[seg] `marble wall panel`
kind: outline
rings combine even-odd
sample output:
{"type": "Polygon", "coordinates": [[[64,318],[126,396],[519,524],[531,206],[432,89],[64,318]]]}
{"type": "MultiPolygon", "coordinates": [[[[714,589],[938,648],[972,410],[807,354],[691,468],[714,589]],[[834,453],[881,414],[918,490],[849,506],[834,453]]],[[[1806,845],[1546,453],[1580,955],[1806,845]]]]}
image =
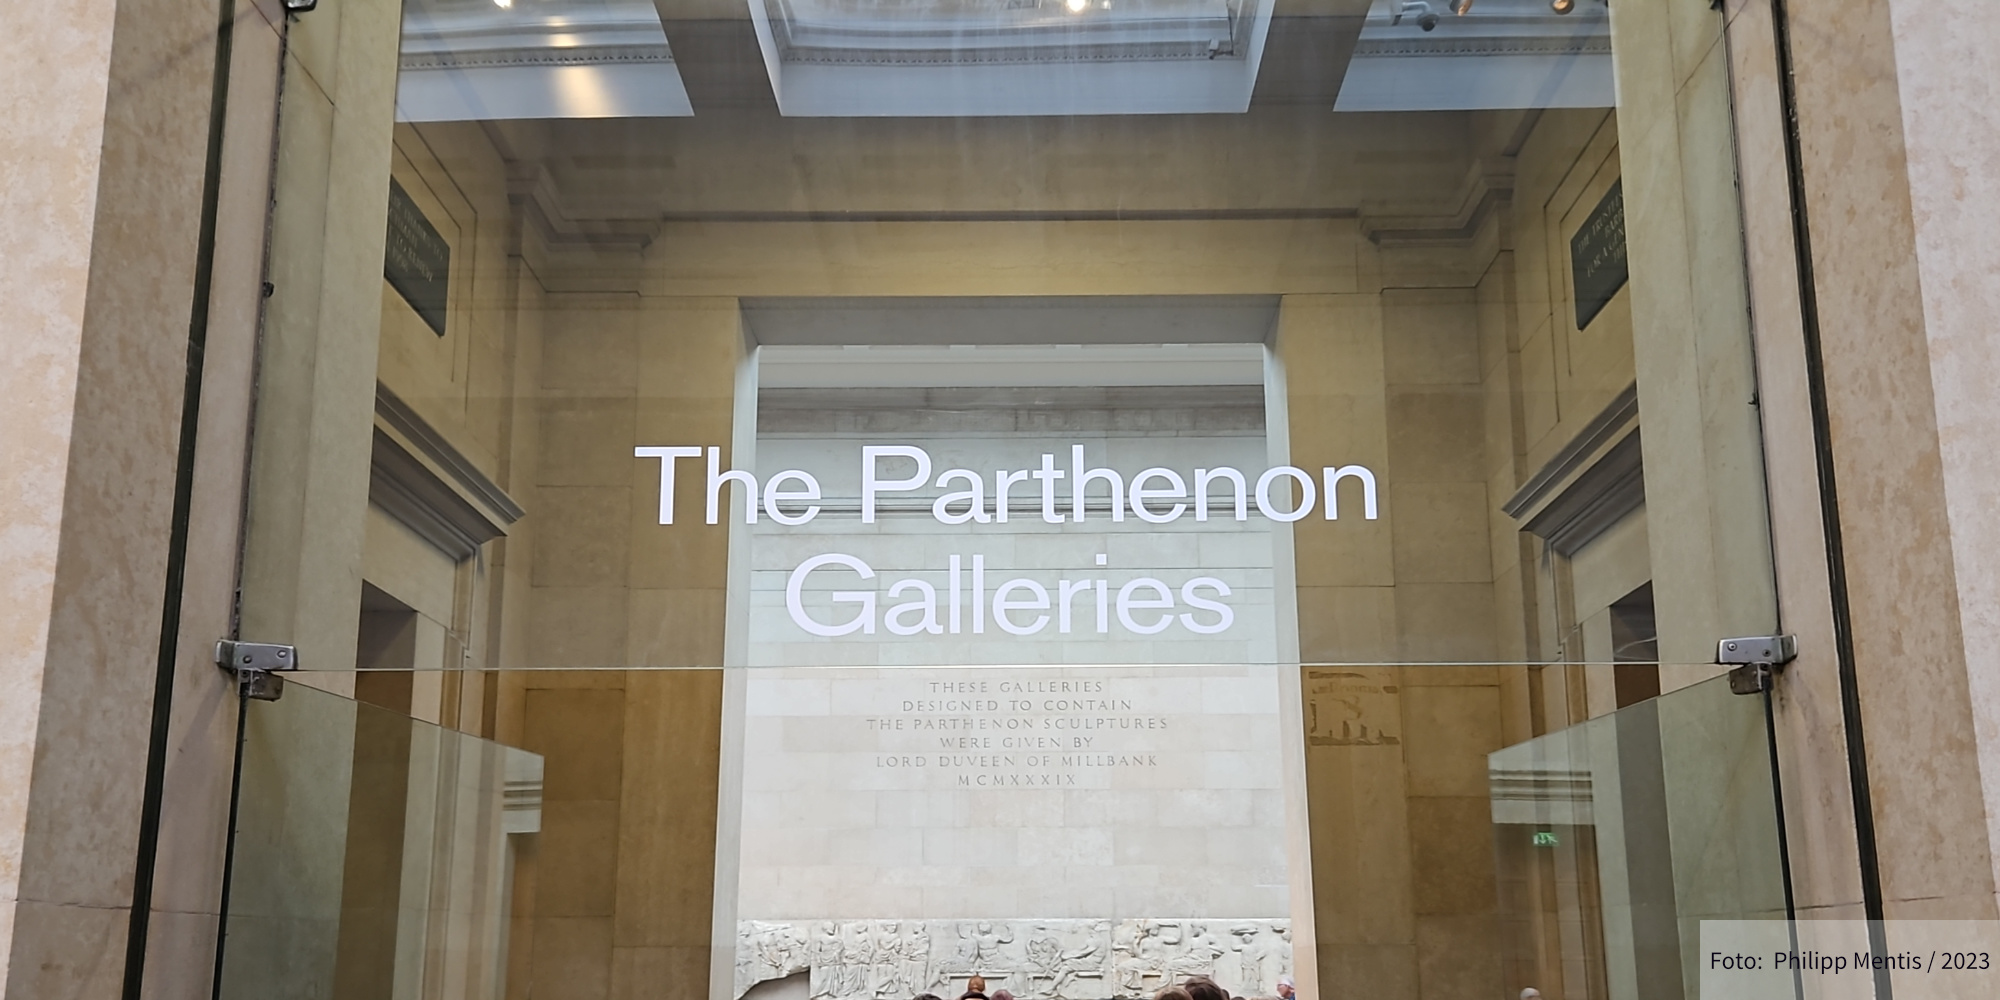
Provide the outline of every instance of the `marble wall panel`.
{"type": "Polygon", "coordinates": [[[1990,169],[1990,113],[1976,127],[1927,105],[1953,93],[1991,94],[1991,83],[1963,61],[1978,58],[1979,39],[1995,38],[1994,10],[1986,6],[1956,2],[1926,13],[1905,4],[1891,5],[1917,258],[1922,271],[1926,326],[1944,480],[1944,500],[1951,524],[1953,566],[1958,592],[1990,854],[2000,870],[2000,783],[2000,699],[1989,670],[1980,668],[2000,633],[2000,612],[1995,611],[2000,571],[1994,560],[1996,477],[1983,453],[1993,438],[1991,390],[2000,360],[1986,333],[2000,309],[1991,264],[1996,255],[1992,232],[1994,181],[1990,169]]]}
{"type": "MultiPolygon", "coordinates": [[[[9,304],[0,434],[0,596],[5,596],[0,663],[0,868],[0,978],[9,994],[105,995],[117,988],[132,891],[149,713],[154,687],[195,266],[216,12],[137,2],[0,15],[0,58],[17,71],[1,87],[0,162],[13,192],[0,215],[10,266],[0,285],[9,304]]],[[[208,804],[216,788],[209,773],[182,773],[175,787],[208,804]]],[[[216,747],[183,723],[174,733],[205,769],[216,747]]],[[[214,843],[201,841],[186,853],[186,872],[213,872],[214,843]]],[[[197,821],[182,829],[204,834],[214,827],[197,821]]],[[[169,905],[194,904],[177,894],[169,905]]]]}
{"type": "Polygon", "coordinates": [[[1831,444],[1842,505],[1844,553],[1884,894],[1889,900],[1971,895],[1992,899],[1993,856],[1977,753],[1979,734],[1973,713],[1964,628],[1952,549],[1953,527],[1939,425],[1938,358],[1932,356],[1925,310],[1931,285],[1917,247],[1912,177],[1936,167],[1911,165],[1900,75],[1935,57],[1898,49],[1897,20],[1913,30],[1910,13],[1889,2],[1837,3],[1791,3],[1808,210],[1812,222],[1831,444]]]}

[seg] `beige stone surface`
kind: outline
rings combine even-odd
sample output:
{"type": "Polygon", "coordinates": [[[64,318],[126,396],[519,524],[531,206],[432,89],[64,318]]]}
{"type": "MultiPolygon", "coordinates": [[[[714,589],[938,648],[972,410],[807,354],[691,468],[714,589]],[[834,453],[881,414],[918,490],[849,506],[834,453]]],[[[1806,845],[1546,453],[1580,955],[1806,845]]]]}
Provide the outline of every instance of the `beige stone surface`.
{"type": "Polygon", "coordinates": [[[269,182],[271,141],[277,100],[278,36],[258,4],[244,0],[237,7],[228,115],[224,130],[213,281],[206,343],[182,609],[160,835],[147,953],[146,988],[149,998],[191,998],[208,995],[224,847],[235,738],[234,685],[211,665],[213,639],[226,633],[234,606],[242,493],[240,480],[247,452],[269,182]]]}
{"type": "Polygon", "coordinates": [[[536,917],[534,921],[529,975],[525,977],[526,996],[556,1000],[605,1000],[610,997],[612,964],[612,920],[608,917],[536,917]]]}
{"type": "MultiPolygon", "coordinates": [[[[1988,854],[2000,883],[2000,688],[1990,668],[2000,633],[2000,483],[1991,462],[1995,433],[1993,386],[2000,381],[2000,351],[1993,343],[1992,327],[2000,315],[2000,286],[1995,277],[2000,251],[1993,238],[1996,152],[1991,78],[1975,68],[1992,38],[2000,37],[2000,21],[1991,5],[1955,1],[1923,12],[1904,2],[1890,5],[1913,225],[1943,481],[1942,500],[1950,531],[1951,564],[1956,582],[1963,652],[1976,739],[1988,854]],[[1946,114],[1939,102],[1961,103],[1973,116],[1946,114]]],[[[1992,901],[1984,899],[1966,914],[1987,914],[1992,901]]],[[[1973,894],[1982,895],[1978,880],[1966,879],[1973,894]]]]}
{"type": "Polygon", "coordinates": [[[621,802],[614,800],[563,801],[560,808],[547,808],[538,845],[536,912],[549,917],[612,916],[620,874],[618,843],[621,802]]]}
{"type": "Polygon", "coordinates": [[[1619,61],[1621,159],[1631,253],[1633,337],[1649,482],[1671,482],[1679,488],[1648,495],[1648,515],[1655,539],[1652,565],[1663,660],[1696,664],[1712,658],[1712,641],[1726,634],[1755,634],[1776,624],[1756,420],[1750,401],[1755,392],[1742,267],[1740,211],[1734,188],[1725,56],[1719,45],[1720,17],[1690,17],[1664,5],[1640,5],[1614,21],[1614,35],[1653,57],[1619,61]]]}
{"type": "Polygon", "coordinates": [[[1396,657],[1397,613],[1394,587],[1300,587],[1296,589],[1299,623],[1299,648],[1302,662],[1360,663],[1393,661],[1396,657]]]}
{"type": "Polygon", "coordinates": [[[1847,578],[1884,892],[1892,901],[1992,891],[1990,874],[1969,886],[1967,873],[1991,873],[1992,851],[1988,838],[1957,586],[1920,261],[1917,253],[1892,10],[1887,2],[1834,3],[1810,0],[1791,5],[1792,15],[1815,30],[1793,32],[1822,334],[1834,468],[1840,491],[1847,578]]]}
{"type": "Polygon", "coordinates": [[[704,296],[1273,294],[1354,292],[1358,289],[1356,224],[1353,219],[1247,220],[1212,221],[888,222],[857,224],[788,222],[728,223],[668,223],[647,252],[644,289],[651,296],[704,296]]]}
{"type": "Polygon", "coordinates": [[[381,316],[383,217],[392,154],[394,79],[399,21],[393,4],[372,0],[292,23],[275,184],[286,195],[275,201],[271,224],[271,296],[267,301],[259,370],[260,390],[244,561],[242,623],[246,634],[298,644],[302,657],[331,670],[352,662],[358,605],[381,316]]]}
{"type": "Polygon", "coordinates": [[[153,697],[167,531],[185,366],[213,43],[214,13],[159,4],[86,5],[53,18],[31,9],[0,17],[0,57],[13,71],[0,87],[0,162],[12,194],[0,214],[10,265],[0,287],[9,305],[0,440],[0,539],[0,635],[7,651],[0,662],[0,836],[0,956],[7,995],[102,995],[116,987],[131,891],[148,716],[153,697]]]}
{"type": "Polygon", "coordinates": [[[1769,0],[1737,0],[1731,5],[1730,47],[1735,95],[1739,181],[1743,186],[1747,267],[1758,362],[1758,387],[1777,589],[1785,628],[1801,636],[1801,658],[1777,699],[1778,729],[1793,857],[1794,884],[1801,909],[1856,902],[1862,897],[1834,652],[1835,644],[1802,329],[1769,0]]]}
{"type": "Polygon", "coordinates": [[[619,872],[615,940],[620,947],[670,947],[686,949],[681,956],[699,963],[682,974],[693,980],[705,971],[710,943],[716,794],[722,678],[719,670],[689,671],[636,671],[628,675],[624,753],[628,766],[624,769],[619,832],[619,872]]]}

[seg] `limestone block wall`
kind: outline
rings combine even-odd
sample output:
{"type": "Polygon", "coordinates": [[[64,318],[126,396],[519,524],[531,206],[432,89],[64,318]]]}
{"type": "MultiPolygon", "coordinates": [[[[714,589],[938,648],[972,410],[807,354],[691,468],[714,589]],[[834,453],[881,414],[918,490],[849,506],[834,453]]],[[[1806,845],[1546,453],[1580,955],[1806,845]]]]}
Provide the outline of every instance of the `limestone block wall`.
{"type": "Polygon", "coordinates": [[[1293,462],[1306,467],[1360,461],[1384,469],[1385,515],[1368,530],[1307,519],[1292,526],[1299,586],[1300,654],[1304,667],[1307,801],[1312,833],[1313,888],[1320,981],[1365,994],[1445,997],[1499,989],[1500,942],[1486,797],[1485,754],[1502,746],[1500,670],[1494,666],[1497,635],[1484,452],[1487,445],[1476,294],[1470,289],[1387,289],[1379,294],[1286,297],[1275,346],[1285,368],[1293,462]],[[1440,665],[1392,667],[1407,660],[1440,665]]]}
{"type": "MultiPolygon", "coordinates": [[[[635,444],[730,440],[735,372],[743,348],[734,299],[655,299],[626,294],[559,293],[542,296],[532,544],[527,605],[508,612],[527,619],[516,660],[521,745],[546,757],[543,829],[517,899],[511,996],[702,996],[709,980],[722,696],[723,597],[727,570],[727,528],[693,518],[659,526],[658,468],[633,460],[635,444]]],[[[686,475],[676,483],[680,510],[701,510],[702,478],[686,475]]]]}

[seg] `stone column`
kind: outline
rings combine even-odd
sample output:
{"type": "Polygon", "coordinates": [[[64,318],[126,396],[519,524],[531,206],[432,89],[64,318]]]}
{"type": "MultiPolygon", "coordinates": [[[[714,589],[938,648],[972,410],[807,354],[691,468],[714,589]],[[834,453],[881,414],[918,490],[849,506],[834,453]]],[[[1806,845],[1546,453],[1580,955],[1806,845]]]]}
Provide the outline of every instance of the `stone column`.
{"type": "Polygon", "coordinates": [[[290,23],[279,134],[269,253],[273,291],[266,306],[258,366],[258,406],[250,476],[252,507],[244,542],[241,625],[245,639],[294,643],[314,670],[350,670],[355,658],[382,303],[382,271],[400,24],[397,0],[360,0],[328,5],[290,23]]]}
{"type": "Polygon", "coordinates": [[[1792,0],[1790,10],[1833,461],[1838,486],[1844,562],[1886,916],[1893,918],[1995,918],[1995,811],[2000,808],[2000,731],[1994,706],[1996,529],[1991,451],[1996,363],[1990,325],[1995,312],[1995,173],[1990,160],[1995,111],[1984,99],[1993,89],[1979,67],[2000,34],[2000,10],[1961,0],[1925,5],[1888,0],[1792,0]]]}
{"type": "Polygon", "coordinates": [[[1744,292],[1742,228],[1735,184],[1727,52],[1722,42],[1723,17],[1703,4],[1643,2],[1616,5],[1611,21],[1618,77],[1618,119],[1636,376],[1642,423],[1653,575],[1663,691],[1713,676],[1712,661],[1717,638],[1764,633],[1776,625],[1748,307],[1744,292]]]}
{"type": "Polygon", "coordinates": [[[17,5],[0,13],[0,172],[10,188],[0,212],[7,266],[0,270],[0,300],[8,303],[0,381],[0,734],[0,995],[114,997],[123,972],[159,646],[201,205],[218,9],[212,4],[97,0],[60,9],[17,5]]]}

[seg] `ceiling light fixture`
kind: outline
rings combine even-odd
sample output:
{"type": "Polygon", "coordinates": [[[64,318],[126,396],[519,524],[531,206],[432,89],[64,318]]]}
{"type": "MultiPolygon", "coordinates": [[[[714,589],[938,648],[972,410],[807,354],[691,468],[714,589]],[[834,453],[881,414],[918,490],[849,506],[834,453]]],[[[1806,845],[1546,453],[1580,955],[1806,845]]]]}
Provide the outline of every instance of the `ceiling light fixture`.
{"type": "Polygon", "coordinates": [[[1066,0],[1066,6],[1071,13],[1079,14],[1085,11],[1089,5],[1088,0],[1066,0]]]}
{"type": "Polygon", "coordinates": [[[1429,0],[1397,0],[1392,8],[1391,25],[1400,25],[1406,16],[1413,17],[1419,28],[1425,32],[1434,31],[1439,22],[1439,16],[1432,8],[1429,0]]]}
{"type": "Polygon", "coordinates": [[[1474,4],[1475,0],[1457,0],[1454,6],[1454,13],[1459,16],[1463,16],[1469,13],[1474,4]]]}
{"type": "Polygon", "coordinates": [[[1575,9],[1575,0],[1551,0],[1551,9],[1558,14],[1569,14],[1575,9]]]}
{"type": "Polygon", "coordinates": [[[510,9],[513,5],[513,0],[493,0],[494,4],[501,9],[510,9]]]}

